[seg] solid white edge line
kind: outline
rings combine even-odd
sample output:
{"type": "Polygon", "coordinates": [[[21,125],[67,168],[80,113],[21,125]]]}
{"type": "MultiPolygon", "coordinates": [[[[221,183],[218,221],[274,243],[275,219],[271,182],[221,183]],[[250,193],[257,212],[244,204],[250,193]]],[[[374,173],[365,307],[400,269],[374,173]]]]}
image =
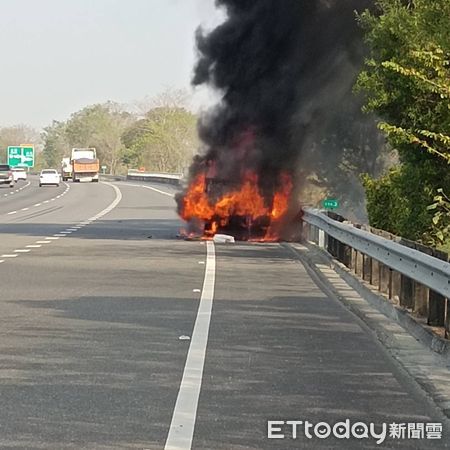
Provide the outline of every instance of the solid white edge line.
{"type": "Polygon", "coordinates": [[[152,186],[147,186],[141,185],[141,187],[152,190],[161,194],[174,198],[175,195],[158,189],[156,188],[150,187],[152,186]]]}
{"type": "Polygon", "coordinates": [[[213,241],[208,241],[204,282],[196,319],[183,374],[165,446],[164,450],[187,450],[191,448],[197,413],[198,402],[201,388],[205,357],[208,339],[215,284],[215,249],[213,241]]]}

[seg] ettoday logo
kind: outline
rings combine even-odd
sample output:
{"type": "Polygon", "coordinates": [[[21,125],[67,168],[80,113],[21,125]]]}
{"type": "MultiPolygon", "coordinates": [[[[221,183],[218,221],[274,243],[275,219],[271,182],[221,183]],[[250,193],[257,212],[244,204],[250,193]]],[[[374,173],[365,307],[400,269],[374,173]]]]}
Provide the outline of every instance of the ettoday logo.
{"type": "Polygon", "coordinates": [[[326,422],[313,423],[307,420],[289,420],[285,421],[275,420],[267,422],[267,437],[270,439],[283,439],[287,438],[296,439],[304,435],[307,439],[322,439],[332,438],[339,439],[373,439],[379,445],[385,442],[387,437],[394,439],[441,439],[442,435],[442,423],[380,423],[382,424],[367,423],[360,421],[353,422],[349,419],[330,424],[326,422]]]}

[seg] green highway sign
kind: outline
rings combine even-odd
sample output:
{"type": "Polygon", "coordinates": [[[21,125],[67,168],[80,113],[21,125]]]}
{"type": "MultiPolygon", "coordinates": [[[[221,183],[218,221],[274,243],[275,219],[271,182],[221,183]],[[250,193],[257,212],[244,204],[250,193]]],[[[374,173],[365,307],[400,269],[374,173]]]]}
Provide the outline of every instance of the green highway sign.
{"type": "Polygon", "coordinates": [[[8,146],[7,152],[7,156],[8,164],[12,167],[34,167],[34,160],[35,162],[34,153],[34,147],[30,145],[25,146],[8,146]]]}
{"type": "Polygon", "coordinates": [[[339,203],[337,199],[327,199],[323,200],[322,204],[325,209],[335,209],[339,207],[339,203]]]}

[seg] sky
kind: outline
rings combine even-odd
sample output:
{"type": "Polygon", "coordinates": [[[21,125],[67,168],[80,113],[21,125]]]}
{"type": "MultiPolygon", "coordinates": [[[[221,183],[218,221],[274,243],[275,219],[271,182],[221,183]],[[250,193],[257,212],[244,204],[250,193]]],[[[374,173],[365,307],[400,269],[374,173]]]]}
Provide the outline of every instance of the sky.
{"type": "MultiPolygon", "coordinates": [[[[52,120],[66,120],[73,113],[88,105],[110,101],[127,104],[157,95],[168,88],[185,88],[190,90],[190,81],[195,61],[194,33],[200,24],[210,29],[224,17],[216,9],[212,0],[0,0],[0,52],[2,63],[0,83],[0,127],[23,124],[38,128],[51,124],[52,120]]],[[[194,95],[193,104],[199,107],[210,98],[203,92],[194,95]]]]}

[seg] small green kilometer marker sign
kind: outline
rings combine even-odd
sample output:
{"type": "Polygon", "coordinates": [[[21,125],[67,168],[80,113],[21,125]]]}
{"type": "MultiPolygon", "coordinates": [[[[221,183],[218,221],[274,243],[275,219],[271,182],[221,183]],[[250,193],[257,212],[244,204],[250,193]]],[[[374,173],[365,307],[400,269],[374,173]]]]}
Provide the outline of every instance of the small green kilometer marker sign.
{"type": "Polygon", "coordinates": [[[335,209],[339,207],[339,203],[337,199],[326,199],[322,201],[322,204],[325,209],[335,209]]]}

